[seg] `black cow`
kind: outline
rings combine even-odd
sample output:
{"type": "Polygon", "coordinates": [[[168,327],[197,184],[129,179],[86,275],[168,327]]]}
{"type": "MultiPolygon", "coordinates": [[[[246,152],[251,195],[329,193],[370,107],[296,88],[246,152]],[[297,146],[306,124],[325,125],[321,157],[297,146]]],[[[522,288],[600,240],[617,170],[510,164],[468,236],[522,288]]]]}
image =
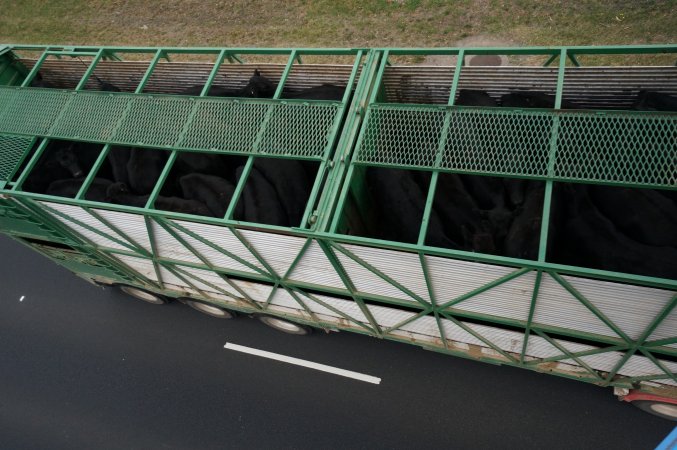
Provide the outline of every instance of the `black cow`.
{"type": "Polygon", "coordinates": [[[129,184],[134,193],[141,195],[150,194],[152,191],[165,165],[167,158],[166,152],[159,150],[133,147],[130,152],[130,157],[127,163],[127,169],[129,184]]]}
{"type": "Polygon", "coordinates": [[[543,207],[544,191],[544,185],[538,187],[530,190],[527,194],[523,206],[519,208],[518,212],[510,227],[504,242],[504,254],[510,257],[535,260],[538,256],[543,207]]]}
{"type": "Polygon", "coordinates": [[[221,155],[208,154],[192,152],[180,152],[175,163],[176,169],[185,174],[198,173],[214,175],[228,178],[232,176],[233,169],[226,163],[221,155]]]}
{"type": "Polygon", "coordinates": [[[51,88],[56,88],[56,86],[52,83],[44,79],[44,78],[40,72],[38,72],[35,77],[31,80],[30,87],[51,88]]]}
{"type": "Polygon", "coordinates": [[[281,207],[285,211],[288,223],[292,226],[299,226],[303,216],[309,197],[311,187],[304,168],[298,161],[290,160],[283,160],[268,158],[257,158],[254,163],[254,166],[261,175],[267,180],[274,189],[280,202],[281,207]]]}
{"type": "Polygon", "coordinates": [[[112,92],[120,92],[121,90],[116,86],[108,82],[93,74],[92,77],[98,84],[99,89],[97,89],[101,91],[112,92]]]}
{"type": "Polygon", "coordinates": [[[526,180],[513,178],[503,178],[502,180],[506,195],[507,199],[512,207],[517,207],[521,205],[524,201],[527,193],[528,183],[526,180]]]}
{"type": "Polygon", "coordinates": [[[107,158],[111,168],[114,181],[124,183],[125,185],[129,185],[129,176],[127,166],[130,159],[132,148],[123,146],[111,146],[108,153],[107,158]]]}
{"type": "Polygon", "coordinates": [[[459,175],[455,174],[441,174],[438,179],[433,209],[439,217],[446,236],[456,244],[454,248],[486,253],[492,253],[495,249],[495,244],[487,225],[482,219],[480,210],[474,199],[467,191],[459,175]]]}
{"type": "Polygon", "coordinates": [[[677,209],[674,203],[664,196],[653,190],[603,186],[588,186],[588,192],[597,209],[615,225],[619,231],[639,242],[648,245],[677,247],[677,209]]]}
{"type": "Polygon", "coordinates": [[[677,112],[677,97],[669,95],[664,93],[652,91],[643,90],[639,92],[638,97],[634,104],[632,105],[632,109],[646,111],[673,111],[677,112]]]}
{"type": "MultiPolygon", "coordinates": [[[[81,187],[85,179],[86,178],[74,178],[68,179],[57,180],[51,183],[47,189],[45,194],[56,196],[71,198],[75,198],[81,187]]],[[[94,178],[91,183],[84,196],[85,200],[100,202],[108,202],[107,189],[112,183],[111,181],[103,178],[94,178]]]]}
{"type": "Polygon", "coordinates": [[[192,200],[196,200],[206,205],[211,212],[212,217],[224,218],[226,211],[235,189],[234,184],[227,180],[216,176],[194,173],[180,177],[179,183],[182,189],[184,198],[192,200]]]}
{"type": "MultiPolygon", "coordinates": [[[[154,209],[173,212],[203,216],[211,216],[211,212],[205,205],[198,201],[194,200],[189,200],[176,197],[157,196],[154,205],[154,209]]],[[[150,195],[135,195],[130,192],[129,188],[122,183],[112,183],[107,190],[107,195],[112,203],[144,208],[150,195]]]]}
{"type": "MultiPolygon", "coordinates": [[[[425,205],[427,194],[415,180],[410,171],[402,170],[372,169],[367,170],[366,178],[367,184],[373,200],[373,206],[377,211],[378,223],[373,224],[369,234],[378,238],[410,243],[417,243],[421,221],[425,205]],[[373,229],[374,224],[379,228],[373,229]]],[[[431,245],[449,248],[460,248],[459,244],[446,236],[443,225],[437,213],[433,210],[430,216],[426,242],[431,245]]]]}
{"type": "Polygon", "coordinates": [[[23,185],[23,190],[31,192],[44,193],[50,184],[54,181],[64,179],[81,177],[86,175],[74,149],[77,143],[65,141],[51,140],[44,150],[38,162],[34,167],[23,185]]]}
{"type": "MultiPolygon", "coordinates": [[[[238,208],[233,216],[235,220],[273,225],[285,226],[289,226],[288,217],[285,211],[282,207],[280,201],[274,188],[262,174],[253,166],[246,182],[237,206],[238,208]]],[[[236,176],[238,180],[242,175],[243,165],[236,170],[236,176]]]]}
{"type": "Polygon", "coordinates": [[[485,91],[480,90],[462,89],[458,91],[458,93],[455,104],[461,106],[471,106],[494,107],[498,106],[497,102],[485,91]]]}
{"type": "MultiPolygon", "coordinates": [[[[555,96],[541,92],[531,91],[516,91],[502,95],[500,103],[504,107],[527,108],[555,108],[555,96]]],[[[563,99],[561,103],[561,109],[573,109],[576,107],[569,102],[563,99]]]]}
{"type": "Polygon", "coordinates": [[[344,86],[338,86],[330,84],[324,84],[320,86],[313,87],[296,92],[284,93],[282,97],[286,99],[298,99],[321,100],[342,100],[346,87],[344,86]]]}
{"type": "Polygon", "coordinates": [[[552,256],[552,262],[600,269],[673,279],[677,278],[677,249],[665,246],[653,246],[640,243],[626,236],[610,219],[603,215],[593,202],[585,186],[581,185],[575,187],[563,186],[557,200],[566,205],[566,212],[561,223],[562,228],[555,233],[554,240],[557,244],[552,256]]]}
{"type": "MultiPolygon", "coordinates": [[[[255,69],[253,76],[249,79],[247,84],[243,88],[234,90],[211,85],[207,95],[211,96],[230,97],[265,98],[273,98],[276,89],[276,85],[266,77],[261,74],[258,69],[255,69]]],[[[181,94],[185,95],[199,96],[205,86],[199,85],[195,85],[185,89],[181,94]]]]}

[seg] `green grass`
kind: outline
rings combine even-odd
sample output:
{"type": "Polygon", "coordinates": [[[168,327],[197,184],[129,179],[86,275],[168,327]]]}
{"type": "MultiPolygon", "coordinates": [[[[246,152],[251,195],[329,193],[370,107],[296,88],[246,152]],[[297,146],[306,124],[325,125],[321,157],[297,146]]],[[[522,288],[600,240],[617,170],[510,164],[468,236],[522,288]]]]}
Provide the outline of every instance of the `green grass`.
{"type": "Polygon", "coordinates": [[[581,0],[577,1],[493,0],[293,0],[286,2],[267,0],[206,1],[202,0],[168,0],[153,2],[142,0],[1,0],[0,42],[15,43],[193,46],[318,46],[338,47],[413,46],[451,46],[462,40],[470,40],[471,45],[560,45],[669,43],[677,41],[677,1],[619,1],[581,0]]]}

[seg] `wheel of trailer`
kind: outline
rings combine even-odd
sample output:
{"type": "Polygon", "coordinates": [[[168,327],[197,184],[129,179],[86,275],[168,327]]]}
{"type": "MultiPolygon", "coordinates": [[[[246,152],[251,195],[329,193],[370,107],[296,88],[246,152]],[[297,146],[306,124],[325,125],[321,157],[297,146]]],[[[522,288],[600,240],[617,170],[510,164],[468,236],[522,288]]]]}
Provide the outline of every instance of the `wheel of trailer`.
{"type": "Polygon", "coordinates": [[[650,400],[637,400],[632,402],[633,405],[642,410],[649,413],[668,420],[677,421],[677,404],[674,404],[660,401],[650,400]]]}
{"type": "Polygon", "coordinates": [[[210,304],[205,303],[186,298],[182,298],[181,301],[190,307],[200,312],[216,318],[225,319],[230,319],[235,317],[236,313],[227,309],[210,304]]]}
{"type": "Polygon", "coordinates": [[[312,333],[312,328],[307,326],[284,319],[272,316],[260,315],[256,317],[263,323],[268,326],[277,330],[288,334],[301,335],[307,335],[312,333]]]}
{"type": "Polygon", "coordinates": [[[137,287],[126,285],[118,285],[118,288],[124,293],[136,298],[152,304],[165,304],[170,301],[168,298],[156,293],[142,289],[137,287]]]}

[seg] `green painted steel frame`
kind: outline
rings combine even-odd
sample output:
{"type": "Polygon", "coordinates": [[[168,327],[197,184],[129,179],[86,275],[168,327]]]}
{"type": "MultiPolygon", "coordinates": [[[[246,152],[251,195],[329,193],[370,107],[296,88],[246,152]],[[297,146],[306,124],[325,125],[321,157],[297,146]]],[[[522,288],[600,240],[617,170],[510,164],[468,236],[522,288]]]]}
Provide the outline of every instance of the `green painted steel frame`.
{"type": "MultiPolygon", "coordinates": [[[[525,333],[518,365],[533,365],[539,363],[525,361],[530,333],[535,333],[552,343],[559,349],[566,350],[546,335],[553,330],[545,330],[532,323],[543,276],[546,272],[572,294],[599,319],[613,330],[621,339],[609,339],[606,345],[622,342],[623,347],[608,347],[600,351],[627,351],[623,359],[605,379],[581,360],[579,354],[563,351],[563,356],[552,360],[573,359],[588,371],[598,383],[609,384],[621,366],[637,351],[652,360],[670,378],[674,380],[676,376],[659,363],[648,351],[651,344],[644,341],[674,307],[674,298],[639,340],[633,341],[561,277],[560,273],[573,273],[587,277],[634,283],[676,290],[677,280],[643,277],[582,268],[578,268],[571,272],[571,268],[546,263],[546,254],[554,170],[554,156],[558,134],[558,118],[555,117],[551,133],[545,196],[544,200],[538,257],[537,261],[517,263],[509,258],[446,250],[432,252],[425,245],[425,238],[438,178],[441,171],[439,163],[445,144],[450,115],[446,113],[436,154],[438,159],[434,164],[417,244],[402,244],[396,245],[373,239],[349,237],[342,235],[339,228],[342,213],[346,205],[349,189],[357,166],[369,166],[403,168],[403,165],[391,166],[379,163],[357,163],[354,159],[349,167],[333,220],[327,230],[326,236],[334,243],[343,241],[385,248],[402,249],[417,252],[422,263],[428,287],[429,283],[424,261],[425,254],[443,254],[468,260],[515,266],[522,268],[497,281],[452,301],[424,310],[426,314],[432,311],[438,323],[440,335],[444,337],[444,330],[439,324],[439,315],[451,318],[442,309],[461,302],[497,285],[533,270],[536,274],[526,325],[515,321],[471,315],[466,317],[484,319],[512,326],[524,326],[525,333]]],[[[380,106],[378,94],[390,56],[434,54],[457,55],[457,60],[447,105],[453,107],[459,80],[466,55],[483,54],[551,55],[547,64],[559,59],[557,76],[555,110],[561,108],[565,69],[567,59],[579,67],[576,55],[585,54],[610,54],[633,53],[641,54],[662,53],[677,53],[677,45],[667,46],[645,46],[597,48],[566,47],[546,48],[496,49],[380,49],[381,58],[373,86],[365,108],[365,123],[372,109],[380,106]]],[[[359,148],[364,136],[365,128],[363,126],[355,147],[359,148]]],[[[378,276],[382,276],[375,267],[367,268],[378,276]]],[[[574,333],[573,337],[586,338],[583,334],[574,333]]],[[[394,286],[400,288],[399,283],[393,282],[394,286]]],[[[421,167],[409,167],[420,171],[421,167]]],[[[675,343],[677,339],[665,341],[675,343]]],[[[676,354],[669,349],[668,354],[676,354]]],[[[416,104],[408,107],[418,108],[416,104]]]]}
{"type": "MultiPolygon", "coordinates": [[[[50,54],[87,54],[94,59],[77,88],[82,89],[98,60],[112,57],[117,52],[151,53],[155,56],[136,92],[141,91],[151,74],[154,64],[169,53],[216,54],[216,64],[200,95],[205,95],[218,67],[225,59],[238,58],[242,54],[289,54],[289,59],[276,96],[280,94],[283,82],[293,63],[302,54],[359,55],[352,71],[350,85],[355,81],[362,56],[366,56],[351,105],[346,105],[347,91],[343,103],[346,107],[332,127],[332,135],[339,140],[332,160],[328,148],[313,189],[316,199],[309,203],[304,216],[304,223],[314,217],[315,229],[293,229],[232,221],[233,202],[225,219],[212,219],[159,211],[150,209],[162,183],[158,183],[145,209],[99,203],[83,200],[86,190],[110,149],[110,144],[106,143],[75,200],[21,192],[21,186],[48,144],[47,138],[42,141],[23,172],[10,189],[0,190],[0,194],[11,196],[30,213],[74,241],[83,252],[96,255],[142,286],[158,290],[165,288],[160,268],[170,272],[208,300],[215,301],[195,284],[201,283],[232,297],[227,291],[186,271],[181,267],[205,270],[214,273],[240,294],[243,304],[236,307],[248,312],[267,312],[277,289],[285,289],[309,317],[287,316],[299,321],[327,328],[336,328],[336,324],[321,321],[306,304],[307,298],[331,310],[351,324],[338,327],[397,341],[410,342],[391,333],[420,317],[434,315],[442,342],[433,350],[464,357],[472,357],[453,348],[447,340],[441,320],[449,320],[499,354],[501,363],[540,371],[539,364],[572,359],[584,369],[586,375],[557,374],[602,385],[629,386],[640,381],[664,378],[677,379],[654,355],[677,355],[677,351],[662,346],[677,343],[677,338],[645,341],[677,305],[677,294],[671,299],[638,339],[633,340],[565,280],[561,273],[676,290],[677,281],[551,264],[545,261],[545,245],[548,233],[546,219],[542,228],[538,262],[429,247],[425,245],[425,233],[432,206],[439,171],[433,171],[418,243],[406,244],[343,235],[336,232],[356,165],[349,164],[353,151],[364,130],[361,126],[370,114],[370,104],[376,102],[389,55],[444,54],[458,55],[458,59],[448,103],[452,108],[465,54],[550,54],[552,62],[559,58],[556,108],[561,105],[563,75],[567,57],[576,65],[575,54],[677,53],[677,46],[582,47],[549,47],[510,49],[376,49],[368,52],[352,49],[233,49],[214,48],[192,49],[129,47],[105,47],[12,46],[13,51],[42,50],[50,54]],[[533,320],[541,283],[546,273],[570,293],[594,315],[616,333],[618,337],[608,337],[537,324],[533,320]],[[438,256],[515,267],[511,273],[457,298],[443,301],[435,297],[425,256],[438,256]],[[522,321],[473,313],[453,307],[479,294],[530,272],[536,274],[527,321],[522,321]],[[429,295],[430,303],[347,249],[344,244],[356,244],[418,254],[429,295]],[[240,228],[294,235],[305,238],[305,243],[285,274],[278,274],[244,237],[240,228]],[[346,288],[338,290],[291,280],[290,275],[313,241],[317,242],[346,288]],[[251,252],[263,269],[191,232],[171,219],[185,220],[226,227],[251,252]],[[347,257],[412,299],[407,301],[360,292],[337,257],[337,252],[347,257]],[[464,323],[464,319],[524,329],[524,337],[521,352],[514,354],[507,352],[464,323]],[[143,215],[151,247],[150,251],[97,213],[96,208],[143,215]],[[157,224],[193,254],[201,263],[197,264],[163,258],[157,253],[152,224],[157,224]],[[411,308],[419,310],[409,318],[387,328],[379,326],[365,302],[411,308]],[[246,272],[217,268],[180,235],[186,234],[254,271],[246,272]],[[636,352],[649,358],[664,374],[640,377],[619,377],[616,372],[636,352]],[[38,205],[35,201],[47,201],[83,207],[85,211],[114,232],[113,236],[48,207],[38,205]],[[368,320],[368,324],[362,323],[319,299],[312,291],[319,291],[351,297],[368,320]],[[617,366],[604,377],[580,358],[607,352],[626,352],[617,366]],[[536,359],[527,356],[528,339],[534,333],[562,352],[559,356],[536,359]],[[126,250],[104,248],[73,232],[49,214],[77,225],[123,246],[126,250]],[[118,261],[114,255],[127,255],[152,261],[158,282],[143,276],[118,261]],[[272,285],[272,290],[264,305],[254,300],[231,277],[272,285]],[[602,348],[571,353],[550,335],[569,337],[598,343],[602,348]]],[[[549,213],[552,180],[544,204],[544,219],[549,213]]],[[[168,174],[178,150],[174,149],[161,178],[168,174]]],[[[39,67],[37,63],[28,77],[35,76],[39,67]]],[[[491,362],[497,362],[495,358],[473,357],[491,362]]],[[[556,126],[551,139],[552,143],[558,138],[556,126]]],[[[278,311],[270,311],[274,314],[286,316],[278,311]]]]}
{"type": "MultiPolygon", "coordinates": [[[[256,103],[270,104],[253,148],[255,153],[273,111],[273,107],[280,99],[285,82],[295,61],[300,62],[301,55],[346,55],[354,57],[353,67],[347,82],[347,87],[333,120],[322,156],[309,158],[320,162],[301,223],[295,226],[303,228],[314,227],[319,211],[316,207],[328,171],[334,165],[329,163],[332,153],[339,143],[343,148],[347,143],[336,142],[340,139],[342,125],[350,108],[352,86],[354,86],[366,51],[362,49],[255,49],[195,48],[96,47],[19,46],[10,46],[12,51],[31,50],[43,51],[21,86],[27,87],[39,71],[42,64],[48,56],[57,54],[76,57],[81,55],[94,56],[90,64],[75,90],[81,92],[89,78],[93,73],[97,63],[105,56],[114,55],[118,52],[148,53],[153,55],[148,67],[134,93],[125,95],[140,95],[151,76],[159,60],[167,57],[171,53],[196,54],[215,54],[217,58],[199,97],[205,97],[224,59],[233,57],[241,62],[237,54],[256,54],[289,55],[287,63],[272,100],[246,100],[256,103]]],[[[267,153],[260,155],[250,154],[224,218],[227,222],[242,223],[233,219],[235,207],[247,181],[256,156],[287,158],[291,156],[267,153]]],[[[190,149],[165,146],[171,153],[162,173],[151,194],[144,209],[149,210],[153,208],[155,201],[180,151],[191,151],[190,149]]],[[[12,191],[19,191],[23,183],[37,163],[50,140],[45,137],[16,183],[8,183],[12,191]]],[[[90,171],[75,199],[81,200],[107,155],[113,142],[101,142],[104,146],[94,166],[90,171]]],[[[338,104],[334,101],[314,100],[310,101],[284,100],[286,103],[326,105],[338,104]]],[[[177,142],[181,142],[181,138],[195,117],[198,105],[195,103],[177,142]]],[[[115,130],[121,126],[131,109],[133,103],[129,102],[110,135],[115,135],[115,130]]],[[[262,224],[255,224],[260,228],[275,230],[281,228],[262,224]]],[[[225,149],[218,153],[231,154],[242,154],[225,149]]],[[[156,148],[138,142],[134,146],[156,148]]],[[[70,97],[61,112],[65,111],[68,104],[74,100],[70,97]]],[[[307,159],[299,156],[292,156],[295,159],[307,159]]],[[[96,93],[100,95],[110,95],[110,93],[96,93]]],[[[72,140],[79,140],[79,136],[74,136],[72,140]]]]}
{"type": "MultiPolygon", "coordinates": [[[[144,249],[122,230],[115,227],[90,208],[87,211],[132,245],[121,243],[128,247],[127,251],[104,248],[85,240],[75,233],[72,238],[82,241],[81,246],[89,252],[99,255],[105,255],[109,261],[115,261],[115,255],[124,255],[151,260],[156,267],[161,266],[183,280],[206,299],[210,301],[210,296],[198,288],[188,278],[194,276],[182,271],[181,267],[190,267],[209,271],[217,274],[232,287],[238,290],[248,307],[244,309],[249,312],[269,312],[267,308],[277,288],[282,288],[291,294],[312,319],[305,323],[332,328],[337,325],[316,320],[314,315],[299,296],[305,296],[330,309],[365,332],[379,337],[403,341],[390,333],[423,315],[434,314],[437,321],[441,318],[449,320],[484,343],[504,358],[503,363],[537,370],[538,364],[569,359],[579,361],[581,357],[613,351],[632,353],[639,352],[656,362],[657,366],[663,368],[666,377],[676,377],[657,362],[654,355],[667,352],[641,340],[632,341],[604,315],[557,274],[549,272],[557,282],[569,290],[594,314],[618,333],[619,338],[609,338],[512,320],[500,320],[455,309],[454,306],[479,294],[529,272],[527,268],[519,269],[458,298],[440,304],[431,291],[431,303],[427,304],[424,300],[407,302],[361,293],[351,284],[350,277],[335,256],[336,251],[347,256],[406,294],[410,291],[333,240],[319,241],[322,249],[339,274],[347,289],[336,293],[343,294],[347,293],[354,299],[370,322],[368,326],[337,310],[306,291],[318,287],[287,279],[311,242],[312,233],[306,233],[308,240],[285,274],[281,276],[275,273],[262,256],[252,252],[265,268],[267,273],[252,274],[217,268],[179,235],[177,230],[187,235],[191,232],[175,222],[156,214],[145,215],[147,221],[152,220],[161,226],[203,262],[194,264],[162,258],[144,249]],[[463,323],[463,319],[485,320],[514,327],[520,326],[525,328],[525,342],[530,331],[546,339],[559,349],[561,345],[551,339],[549,334],[594,340],[604,346],[598,349],[575,352],[564,351],[560,356],[535,360],[525,360],[525,343],[521,355],[512,355],[463,323]],[[414,307],[418,304],[421,311],[409,319],[383,330],[375,321],[365,304],[365,300],[388,305],[414,307]],[[230,280],[230,276],[249,279],[274,285],[266,304],[262,307],[230,280]]],[[[590,375],[589,381],[604,385],[625,385],[638,381],[633,378],[608,376],[601,381],[599,373],[579,363],[590,375]]],[[[43,220],[53,223],[43,211],[48,211],[70,222],[85,226],[82,222],[50,208],[33,204],[33,200],[25,198],[20,203],[29,205],[31,210],[43,216],[43,220]]],[[[677,305],[676,294],[642,335],[644,340],[677,305]]],[[[127,273],[135,277],[142,286],[157,290],[162,288],[161,284],[143,277],[131,269],[126,269],[127,273]]],[[[252,247],[233,226],[231,230],[251,251],[252,247]]],[[[238,257],[213,244],[212,248],[233,259],[238,257]]],[[[110,239],[110,235],[94,227],[88,229],[110,239]]],[[[193,232],[190,236],[205,243],[210,242],[193,232]]],[[[458,353],[448,347],[445,339],[443,349],[452,354],[458,353]]],[[[152,246],[153,233],[149,225],[148,230],[152,246]]],[[[661,344],[677,342],[676,338],[661,342],[661,344]]],[[[215,289],[226,295],[231,295],[213,285],[215,289]]],[[[210,284],[203,279],[198,279],[202,284],[210,284]]],[[[440,333],[443,337],[444,330],[440,325],[440,333]]],[[[299,320],[298,315],[287,316],[299,320]]],[[[64,227],[56,221],[55,227],[64,227]]],[[[356,327],[348,327],[354,332],[356,327]]],[[[427,282],[429,276],[424,272],[427,282]]],[[[156,277],[161,280],[159,272],[156,277]]],[[[660,377],[652,376],[654,380],[660,377]]]]}

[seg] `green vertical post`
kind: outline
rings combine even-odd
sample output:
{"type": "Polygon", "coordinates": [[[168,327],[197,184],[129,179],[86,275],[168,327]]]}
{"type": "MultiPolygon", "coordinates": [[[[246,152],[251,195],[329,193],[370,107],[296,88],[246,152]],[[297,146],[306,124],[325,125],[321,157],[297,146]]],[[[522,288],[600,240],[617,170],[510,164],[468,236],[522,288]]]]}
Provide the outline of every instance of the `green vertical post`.
{"type": "MultiPolygon", "coordinates": [[[[250,155],[244,167],[233,194],[225,216],[225,220],[233,220],[233,215],[236,207],[254,163],[254,156],[250,155]]],[[[273,97],[273,100],[277,100],[281,97],[285,82],[292,68],[294,60],[297,56],[297,50],[292,50],[273,97]]],[[[261,127],[258,133],[253,146],[253,152],[257,152],[264,132],[272,114],[275,105],[270,105],[262,122],[261,127]]]]}
{"type": "MultiPolygon", "coordinates": [[[[155,201],[159,195],[164,183],[170,172],[178,156],[178,152],[175,150],[173,150],[170,155],[145,205],[145,209],[153,209],[155,201]]],[[[150,150],[153,151],[161,151],[159,150],[150,150]]]]}
{"type": "Polygon", "coordinates": [[[76,200],[80,200],[84,199],[84,195],[93,181],[100,168],[103,164],[107,157],[111,147],[110,144],[106,144],[102,149],[94,164],[90,170],[89,173],[84,181],[75,198],[76,200]]]}
{"type": "MultiPolygon", "coordinates": [[[[365,134],[366,126],[369,120],[371,110],[370,105],[376,100],[380,87],[383,74],[387,65],[387,60],[389,51],[385,50],[382,54],[378,69],[371,82],[371,72],[369,83],[365,85],[366,89],[363,97],[369,98],[368,103],[364,106],[366,110],[361,128],[355,146],[356,149],[360,146],[365,134]],[[371,92],[368,90],[371,88],[371,92]]],[[[353,176],[355,166],[347,161],[348,167],[345,179],[344,185],[339,196],[333,220],[332,220],[329,231],[335,233],[340,222],[342,212],[348,197],[353,176]]],[[[378,60],[378,58],[374,58],[374,65],[378,60]]]]}
{"type": "MultiPolygon", "coordinates": [[[[449,109],[446,112],[443,126],[441,132],[434,164],[434,170],[432,174],[421,224],[417,244],[424,245],[435,196],[436,188],[439,176],[439,168],[446,146],[451,119],[453,111],[449,109]]],[[[462,69],[464,63],[465,53],[464,49],[460,49],[457,58],[457,62],[455,68],[447,104],[447,106],[453,106],[455,102],[455,98],[462,69]]]]}
{"type": "Polygon", "coordinates": [[[46,59],[48,55],[50,49],[51,48],[47,47],[37,61],[22,83],[20,87],[28,87],[39,72],[40,68],[46,59]]]}
{"type": "Polygon", "coordinates": [[[158,49],[155,53],[153,58],[150,63],[146,71],[139,84],[135,90],[135,93],[142,93],[145,86],[149,80],[157,64],[164,54],[165,53],[163,49],[158,49]]]}
{"type": "MultiPolygon", "coordinates": [[[[554,114],[552,127],[551,131],[547,179],[545,188],[543,209],[540,236],[538,259],[539,262],[545,262],[546,255],[551,207],[552,197],[554,170],[556,160],[557,144],[559,125],[559,117],[554,114]]],[[[567,57],[565,47],[560,50],[555,103],[555,111],[561,108],[565,69],[567,57]]]]}
{"type": "Polygon", "coordinates": [[[201,97],[207,96],[212,84],[218,73],[218,71],[224,60],[226,56],[226,51],[224,48],[218,55],[216,59],[213,67],[210,73],[200,94],[200,98],[201,97]]]}
{"type": "MultiPolygon", "coordinates": [[[[318,195],[322,186],[327,165],[327,161],[331,153],[332,146],[338,135],[344,121],[345,113],[349,108],[347,103],[350,97],[363,52],[361,50],[357,53],[353,66],[343,97],[342,97],[340,110],[336,114],[329,136],[327,140],[327,145],[323,153],[323,158],[317,172],[316,178],[309,197],[300,226],[303,228],[308,225],[318,195]]],[[[329,182],[324,185],[329,185],[329,182]]]]}
{"type": "Polygon", "coordinates": [[[77,85],[75,89],[77,91],[83,90],[87,82],[93,73],[98,63],[104,54],[104,48],[100,48],[96,55],[90,64],[90,65],[77,85]]]}
{"type": "Polygon", "coordinates": [[[21,174],[12,188],[12,191],[17,191],[21,190],[23,184],[26,180],[32,170],[38,162],[49,143],[49,139],[44,138],[38,146],[33,155],[21,174]]]}

